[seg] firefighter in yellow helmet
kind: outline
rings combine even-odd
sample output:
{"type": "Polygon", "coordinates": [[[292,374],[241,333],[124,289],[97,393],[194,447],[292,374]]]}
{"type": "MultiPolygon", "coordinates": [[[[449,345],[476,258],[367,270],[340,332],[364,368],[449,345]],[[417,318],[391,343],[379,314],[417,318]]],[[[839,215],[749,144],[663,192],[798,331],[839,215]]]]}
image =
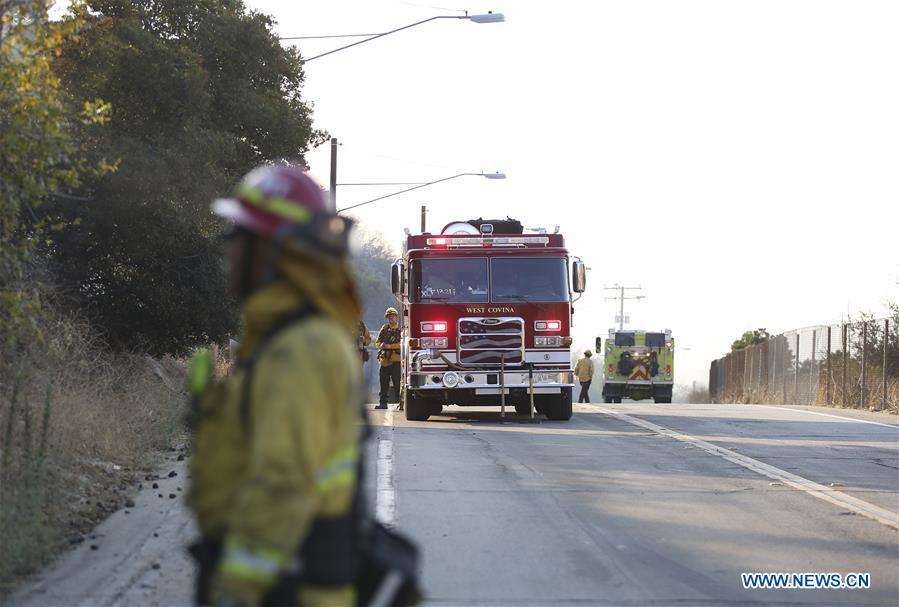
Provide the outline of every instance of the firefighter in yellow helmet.
{"type": "Polygon", "coordinates": [[[213,209],[234,223],[227,252],[228,272],[233,290],[241,300],[244,322],[235,372],[221,384],[208,381],[208,369],[198,365],[191,378],[197,409],[189,504],[195,514],[203,539],[191,548],[200,563],[196,601],[202,605],[356,605],[355,587],[359,565],[357,510],[360,506],[358,476],[363,395],[355,338],[361,309],[348,264],[348,221],[329,210],[319,186],[301,170],[290,166],[265,166],[245,176],[234,198],[215,201],[213,209]]]}
{"type": "Polygon", "coordinates": [[[378,409],[386,409],[389,395],[390,382],[392,382],[398,396],[400,395],[401,368],[400,363],[401,359],[400,348],[401,332],[398,321],[399,317],[397,309],[390,307],[385,310],[384,315],[387,321],[380,329],[376,341],[376,346],[379,351],[378,358],[380,362],[380,388],[378,409]]]}
{"type": "Polygon", "coordinates": [[[589,350],[585,350],[583,354],[583,358],[579,359],[574,369],[574,373],[581,385],[581,391],[578,399],[578,403],[589,403],[589,390],[595,370],[593,361],[591,359],[593,353],[589,350]]]}

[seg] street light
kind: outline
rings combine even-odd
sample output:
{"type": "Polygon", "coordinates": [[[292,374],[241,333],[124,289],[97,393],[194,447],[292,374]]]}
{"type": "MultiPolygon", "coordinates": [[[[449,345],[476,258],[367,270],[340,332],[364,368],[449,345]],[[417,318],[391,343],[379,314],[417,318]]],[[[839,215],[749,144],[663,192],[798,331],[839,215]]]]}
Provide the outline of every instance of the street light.
{"type": "Polygon", "coordinates": [[[491,23],[504,22],[504,14],[489,12],[485,14],[468,15],[466,11],[466,15],[439,15],[385,32],[372,35],[368,34],[348,35],[326,36],[308,36],[282,37],[278,40],[297,40],[318,38],[341,37],[370,36],[362,40],[304,59],[304,63],[362,44],[366,42],[439,19],[462,19],[481,24],[486,23],[491,23]]]}
{"type": "MultiPolygon", "coordinates": [[[[498,171],[493,173],[461,173],[429,182],[424,182],[414,186],[369,200],[346,207],[337,211],[339,213],[371,203],[390,197],[453,179],[464,176],[480,176],[489,179],[506,179],[506,174],[498,171]]],[[[376,183],[363,184],[366,185],[380,185],[376,183]]]]}

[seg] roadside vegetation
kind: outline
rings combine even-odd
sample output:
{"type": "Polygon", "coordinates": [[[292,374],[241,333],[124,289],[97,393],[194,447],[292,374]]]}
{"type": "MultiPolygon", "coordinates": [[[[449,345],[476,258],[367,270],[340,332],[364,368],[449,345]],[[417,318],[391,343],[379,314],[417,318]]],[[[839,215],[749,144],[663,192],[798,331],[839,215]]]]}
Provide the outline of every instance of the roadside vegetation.
{"type": "Polygon", "coordinates": [[[14,358],[5,356],[0,371],[4,389],[0,402],[0,564],[0,595],[23,576],[47,561],[66,543],[79,540],[103,516],[123,506],[138,477],[152,469],[160,453],[184,441],[184,362],[170,358],[155,360],[139,354],[111,353],[86,322],[44,308],[32,338],[16,350],[14,358]]]}
{"type": "MultiPolygon", "coordinates": [[[[237,304],[229,297],[222,274],[219,238],[223,226],[208,212],[211,199],[229,193],[240,176],[263,162],[302,162],[305,153],[328,136],[312,126],[311,105],[301,97],[304,77],[299,53],[278,43],[270,17],[246,9],[241,0],[78,0],[58,20],[49,19],[50,0],[0,0],[0,596],[123,503],[162,453],[184,443],[186,357],[197,345],[224,344],[238,329],[237,304]]],[[[390,299],[388,273],[394,254],[377,236],[367,235],[356,260],[367,323],[375,330],[390,299]]]]}

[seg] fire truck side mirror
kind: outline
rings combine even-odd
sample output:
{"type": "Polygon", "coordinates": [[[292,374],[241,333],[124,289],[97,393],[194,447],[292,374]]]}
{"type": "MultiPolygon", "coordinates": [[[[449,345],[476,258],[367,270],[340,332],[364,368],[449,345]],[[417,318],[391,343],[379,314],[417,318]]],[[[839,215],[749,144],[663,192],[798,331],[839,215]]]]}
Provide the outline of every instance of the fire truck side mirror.
{"type": "Polygon", "coordinates": [[[401,261],[397,260],[391,267],[391,288],[393,295],[400,297],[403,289],[403,265],[401,261]]]}
{"type": "Polygon", "coordinates": [[[595,352],[597,352],[597,355],[601,350],[601,345],[602,341],[600,337],[596,337],[595,340],[595,352]]]}
{"type": "Polygon", "coordinates": [[[586,267],[584,261],[577,260],[572,263],[572,279],[573,291],[577,293],[582,293],[585,291],[586,283],[586,267]]]}

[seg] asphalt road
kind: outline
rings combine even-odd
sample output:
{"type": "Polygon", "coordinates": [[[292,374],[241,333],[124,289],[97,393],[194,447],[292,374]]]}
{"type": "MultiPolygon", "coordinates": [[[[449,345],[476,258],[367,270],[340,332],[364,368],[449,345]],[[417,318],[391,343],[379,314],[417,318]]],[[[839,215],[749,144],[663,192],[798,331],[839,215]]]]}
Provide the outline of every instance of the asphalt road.
{"type": "MultiPolygon", "coordinates": [[[[398,526],[423,547],[423,583],[432,605],[899,605],[899,430],[895,416],[820,408],[792,409],[759,406],[626,404],[577,406],[572,421],[531,423],[511,414],[502,424],[497,410],[451,408],[427,422],[406,422],[401,412],[373,411],[366,487],[379,517],[398,526]],[[870,573],[870,590],[745,590],[740,573],[870,573]]],[[[128,515],[119,512],[97,530],[97,550],[80,545],[10,603],[14,605],[190,605],[191,566],[180,549],[194,531],[178,500],[162,500],[155,494],[140,496],[128,515]]]]}

